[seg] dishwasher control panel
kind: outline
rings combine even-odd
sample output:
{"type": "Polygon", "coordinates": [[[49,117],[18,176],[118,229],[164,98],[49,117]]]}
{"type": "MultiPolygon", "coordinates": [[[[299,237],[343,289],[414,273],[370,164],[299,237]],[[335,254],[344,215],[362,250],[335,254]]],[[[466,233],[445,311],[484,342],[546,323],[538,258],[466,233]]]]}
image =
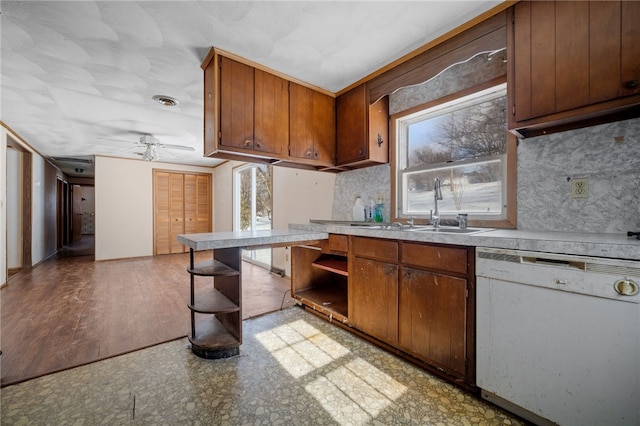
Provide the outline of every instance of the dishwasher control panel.
{"type": "Polygon", "coordinates": [[[476,250],[476,276],[497,279],[504,281],[553,289],[635,303],[640,303],[640,262],[612,259],[538,252],[509,250],[479,247],[476,250]]]}

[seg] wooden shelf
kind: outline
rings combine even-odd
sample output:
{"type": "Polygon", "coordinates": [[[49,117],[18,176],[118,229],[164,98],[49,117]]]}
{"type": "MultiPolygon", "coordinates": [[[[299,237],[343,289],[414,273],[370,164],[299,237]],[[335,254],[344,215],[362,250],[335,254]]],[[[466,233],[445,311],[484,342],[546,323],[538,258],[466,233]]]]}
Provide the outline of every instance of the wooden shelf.
{"type": "Polygon", "coordinates": [[[198,356],[209,359],[216,359],[234,356],[238,354],[241,342],[236,339],[215,316],[210,316],[198,321],[196,327],[198,331],[194,337],[188,336],[192,346],[192,352],[198,356]]]}
{"type": "Polygon", "coordinates": [[[323,255],[315,261],[311,263],[314,267],[332,272],[344,276],[348,276],[347,260],[345,257],[335,256],[323,255]]]}
{"type": "Polygon", "coordinates": [[[317,310],[326,314],[335,313],[346,319],[348,314],[347,304],[348,296],[347,285],[333,285],[331,286],[321,286],[310,288],[306,290],[296,292],[293,297],[312,305],[317,310]]]}
{"type": "Polygon", "coordinates": [[[194,312],[206,314],[226,313],[239,311],[240,307],[234,303],[228,298],[214,288],[210,287],[206,289],[199,291],[196,296],[197,300],[193,305],[189,304],[189,308],[194,312]]]}
{"type": "Polygon", "coordinates": [[[228,276],[239,275],[239,271],[217,260],[213,259],[209,259],[194,264],[194,268],[188,268],[187,271],[193,275],[204,276],[228,276]]]}

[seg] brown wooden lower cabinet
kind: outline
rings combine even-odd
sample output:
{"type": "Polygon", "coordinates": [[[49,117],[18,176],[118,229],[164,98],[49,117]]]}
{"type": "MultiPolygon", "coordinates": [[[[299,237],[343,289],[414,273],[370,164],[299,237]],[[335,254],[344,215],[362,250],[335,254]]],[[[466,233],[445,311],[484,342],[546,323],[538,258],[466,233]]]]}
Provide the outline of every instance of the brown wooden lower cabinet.
{"type": "Polygon", "coordinates": [[[466,361],[466,325],[467,321],[466,296],[467,281],[463,279],[410,268],[402,268],[398,306],[399,346],[411,355],[431,363],[449,373],[461,378],[465,377],[466,361]]]}
{"type": "Polygon", "coordinates": [[[398,265],[367,259],[355,257],[351,266],[349,285],[349,324],[358,329],[390,345],[397,345],[398,338],[398,265]]]}
{"type": "Polygon", "coordinates": [[[338,236],[331,235],[324,247],[292,247],[292,295],[311,310],[372,341],[468,389],[476,390],[475,385],[475,287],[474,248],[470,247],[351,236],[345,246],[343,238],[340,251],[333,250],[330,241],[336,241],[338,236]]]}

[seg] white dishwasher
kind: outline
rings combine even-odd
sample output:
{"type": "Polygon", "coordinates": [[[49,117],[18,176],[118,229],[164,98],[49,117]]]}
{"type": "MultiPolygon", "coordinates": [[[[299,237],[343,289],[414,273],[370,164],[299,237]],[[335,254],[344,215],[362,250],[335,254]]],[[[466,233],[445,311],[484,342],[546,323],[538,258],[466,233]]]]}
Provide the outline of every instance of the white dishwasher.
{"type": "Polygon", "coordinates": [[[476,383],[484,398],[538,424],[618,426],[640,424],[640,295],[637,290],[640,279],[640,262],[600,258],[486,248],[477,247],[476,251],[477,301],[476,335],[477,339],[476,383]]]}

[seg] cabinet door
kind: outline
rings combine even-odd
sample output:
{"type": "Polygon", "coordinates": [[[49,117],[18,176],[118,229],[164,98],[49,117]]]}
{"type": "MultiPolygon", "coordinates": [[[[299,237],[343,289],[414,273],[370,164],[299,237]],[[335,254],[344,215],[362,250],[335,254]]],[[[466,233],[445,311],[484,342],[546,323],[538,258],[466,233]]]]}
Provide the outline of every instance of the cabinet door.
{"type": "Polygon", "coordinates": [[[623,1],[621,5],[621,66],[622,96],[640,94],[640,24],[640,2],[636,1],[623,1]]]}
{"type": "Polygon", "coordinates": [[[217,123],[215,103],[216,88],[216,78],[218,74],[216,70],[217,64],[217,60],[211,60],[204,70],[204,152],[204,156],[209,156],[215,151],[217,139],[217,131],[216,129],[217,123]]]}
{"type": "Polygon", "coordinates": [[[336,101],[337,130],[336,137],[336,164],[345,164],[362,160],[367,157],[367,119],[368,101],[366,95],[366,86],[363,84],[339,96],[336,101]]]}
{"type": "Polygon", "coordinates": [[[314,140],[314,153],[315,159],[329,165],[335,164],[336,140],[336,125],[335,98],[313,90],[313,116],[314,140]]]}
{"type": "Polygon", "coordinates": [[[466,328],[467,314],[466,305],[467,283],[465,279],[436,274],[425,271],[402,267],[399,297],[399,345],[407,352],[456,376],[464,377],[466,368],[466,328]]]}
{"type": "Polygon", "coordinates": [[[356,328],[386,343],[393,345],[397,344],[398,336],[398,266],[393,264],[355,257],[349,272],[349,322],[356,328]]]}
{"type": "Polygon", "coordinates": [[[289,100],[288,81],[269,73],[255,69],[255,88],[254,139],[253,150],[273,154],[282,155],[289,142],[289,100]]]}
{"type": "Polygon", "coordinates": [[[254,68],[231,59],[219,56],[220,78],[220,146],[253,149],[254,141],[254,68]]]}
{"type": "Polygon", "coordinates": [[[386,95],[368,108],[369,114],[368,149],[368,159],[377,163],[387,163],[389,160],[389,99],[386,95]]]}
{"type": "MultiPolygon", "coordinates": [[[[626,96],[640,93],[640,42],[640,27],[637,23],[640,18],[640,7],[637,2],[617,1],[534,1],[517,3],[514,7],[513,31],[513,45],[509,48],[513,61],[513,114],[516,122],[563,113],[568,115],[577,114],[575,110],[592,106],[602,102],[610,102],[626,96]]],[[[592,108],[584,113],[592,113],[598,109],[592,108]]]]}
{"type": "Polygon", "coordinates": [[[335,154],[335,101],[332,97],[295,83],[290,82],[290,137],[289,156],[309,160],[319,161],[329,165],[333,165],[335,154]]]}

